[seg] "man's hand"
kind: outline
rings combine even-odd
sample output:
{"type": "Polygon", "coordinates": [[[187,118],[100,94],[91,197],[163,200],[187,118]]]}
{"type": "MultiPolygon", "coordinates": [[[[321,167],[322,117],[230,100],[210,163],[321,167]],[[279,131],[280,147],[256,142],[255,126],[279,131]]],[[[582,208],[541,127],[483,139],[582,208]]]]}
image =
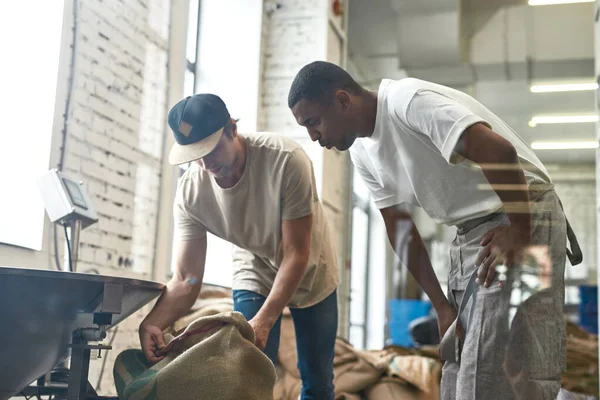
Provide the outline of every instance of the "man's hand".
{"type": "MultiPolygon", "coordinates": [[[[483,285],[488,288],[495,278],[497,265],[504,265],[507,269],[522,259],[524,250],[528,247],[531,241],[530,231],[525,233],[516,226],[501,226],[487,233],[482,239],[480,245],[483,246],[478,255],[476,264],[479,268],[478,275],[478,283],[483,285]]],[[[500,282],[501,287],[504,282],[500,282]]]]}
{"type": "MultiPolygon", "coordinates": [[[[441,342],[444,335],[457,317],[458,315],[457,310],[453,308],[449,303],[448,305],[441,309],[436,311],[438,320],[439,337],[441,342]]],[[[459,322],[457,325],[457,334],[462,341],[462,327],[459,322]]]]}
{"type": "Polygon", "coordinates": [[[259,317],[253,317],[249,322],[253,329],[255,333],[255,345],[261,350],[265,349],[269,334],[274,324],[267,320],[259,317]]]}
{"type": "Polygon", "coordinates": [[[142,349],[148,361],[154,364],[162,360],[164,357],[160,351],[166,347],[163,338],[163,333],[161,329],[156,326],[142,324],[139,329],[139,333],[142,349]]]}

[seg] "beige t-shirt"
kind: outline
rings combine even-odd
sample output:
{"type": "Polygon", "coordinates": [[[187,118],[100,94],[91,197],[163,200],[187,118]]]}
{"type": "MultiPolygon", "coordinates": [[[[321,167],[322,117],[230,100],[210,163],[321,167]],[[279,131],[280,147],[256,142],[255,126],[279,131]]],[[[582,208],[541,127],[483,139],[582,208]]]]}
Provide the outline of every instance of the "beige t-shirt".
{"type": "MultiPolygon", "coordinates": [[[[268,297],[283,257],[282,244],[282,221],[302,218],[312,213],[312,234],[309,260],[306,273],[290,303],[290,307],[309,307],[323,300],[333,292],[338,285],[337,263],[326,220],[317,192],[312,163],[300,145],[285,136],[269,133],[243,134],[247,144],[246,167],[240,180],[233,188],[223,189],[215,182],[214,178],[194,163],[183,175],[176,194],[174,207],[175,235],[182,240],[202,239],[209,232],[233,244],[233,289],[253,291],[268,297]]],[[[218,265],[207,265],[206,268],[218,268],[218,265]]]]}

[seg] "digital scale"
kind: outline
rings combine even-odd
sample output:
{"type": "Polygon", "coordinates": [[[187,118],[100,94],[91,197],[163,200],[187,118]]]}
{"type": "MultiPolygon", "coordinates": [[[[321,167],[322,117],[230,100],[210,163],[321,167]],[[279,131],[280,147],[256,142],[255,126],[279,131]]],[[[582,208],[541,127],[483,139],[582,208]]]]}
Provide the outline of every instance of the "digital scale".
{"type": "Polygon", "coordinates": [[[100,352],[112,348],[102,344],[109,330],[160,295],[165,285],[155,282],[75,272],[78,252],[80,230],[97,222],[98,218],[91,201],[81,181],[69,178],[60,171],[53,169],[39,179],[38,184],[48,216],[52,222],[69,228],[71,240],[69,246],[71,271],[58,271],[45,268],[36,269],[0,267],[0,345],[0,400],[5,400],[15,396],[37,397],[50,394],[54,400],[112,399],[98,396],[87,380],[92,350],[100,352]],[[59,383],[51,380],[58,365],[64,375],[59,383]],[[70,356],[68,369],[66,361],[70,356]]]}
{"type": "Polygon", "coordinates": [[[75,272],[78,255],[80,231],[97,222],[98,218],[95,210],[82,182],[71,179],[62,172],[55,169],[53,169],[39,179],[38,185],[48,216],[53,223],[67,227],[69,227],[70,237],[69,249],[70,253],[70,267],[71,272],[75,272]]]}

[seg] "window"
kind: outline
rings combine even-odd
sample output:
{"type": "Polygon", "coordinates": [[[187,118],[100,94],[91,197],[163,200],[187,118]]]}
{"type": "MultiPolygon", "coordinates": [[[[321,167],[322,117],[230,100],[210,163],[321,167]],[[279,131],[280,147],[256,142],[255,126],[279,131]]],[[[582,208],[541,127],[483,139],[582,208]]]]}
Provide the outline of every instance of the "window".
{"type": "Polygon", "coordinates": [[[359,349],[365,348],[367,344],[367,315],[369,308],[369,275],[370,245],[370,234],[371,210],[369,205],[370,197],[368,189],[355,169],[353,176],[353,200],[352,223],[352,250],[351,257],[352,263],[350,281],[350,307],[349,330],[349,340],[352,345],[359,349]]]}
{"type": "Polygon", "coordinates": [[[352,251],[351,256],[352,264],[350,280],[350,308],[349,331],[349,340],[352,345],[360,349],[365,348],[366,344],[367,303],[368,275],[367,267],[369,252],[369,216],[368,209],[366,210],[358,205],[354,206],[352,218],[352,251]]]}
{"type": "Polygon", "coordinates": [[[380,348],[385,346],[387,301],[389,282],[388,271],[388,242],[383,219],[373,203],[368,189],[356,169],[353,176],[352,245],[350,283],[350,301],[349,340],[352,345],[358,349],[371,348],[380,348]]]}
{"type": "Polygon", "coordinates": [[[3,130],[0,136],[0,181],[5,190],[0,198],[0,242],[41,251],[44,222],[44,207],[37,189],[37,179],[48,170],[55,109],[55,101],[61,42],[64,3],[60,1],[35,0],[24,2],[3,2],[0,8],[0,46],[3,50],[4,59],[13,61],[1,63],[0,83],[5,101],[2,108],[10,118],[3,118],[3,130]]]}
{"type": "MultiPolygon", "coordinates": [[[[232,281],[232,245],[228,242],[208,232],[208,243],[206,259],[206,267],[203,282],[222,286],[231,287],[232,281]]],[[[197,71],[198,43],[198,39],[200,31],[200,16],[202,4],[202,0],[191,0],[189,4],[188,30],[186,48],[186,56],[187,62],[184,81],[184,96],[189,96],[195,94],[198,86],[197,71]]],[[[183,174],[190,164],[180,165],[180,175],[183,174]]]]}
{"type": "Polygon", "coordinates": [[[189,4],[188,23],[188,27],[186,43],[186,58],[187,62],[184,80],[184,96],[188,96],[195,93],[196,81],[196,74],[197,48],[199,29],[199,14],[200,0],[191,0],[189,4]]]}

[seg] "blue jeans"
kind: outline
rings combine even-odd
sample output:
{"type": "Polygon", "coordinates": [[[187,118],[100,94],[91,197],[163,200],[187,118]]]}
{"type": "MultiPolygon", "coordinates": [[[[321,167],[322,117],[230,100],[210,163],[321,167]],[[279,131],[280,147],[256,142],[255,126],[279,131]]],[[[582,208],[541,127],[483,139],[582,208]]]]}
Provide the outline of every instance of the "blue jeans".
{"type": "MultiPolygon", "coordinates": [[[[334,400],[333,365],[335,341],[337,333],[338,315],[336,290],[331,295],[316,305],[306,308],[290,308],[295,330],[298,359],[298,367],[302,381],[301,400],[334,400]]],[[[264,296],[251,291],[243,290],[233,290],[234,310],[242,313],[247,320],[251,320],[255,316],[266,300],[264,296]]],[[[264,352],[276,365],[280,339],[281,315],[270,332],[264,352]]]]}

